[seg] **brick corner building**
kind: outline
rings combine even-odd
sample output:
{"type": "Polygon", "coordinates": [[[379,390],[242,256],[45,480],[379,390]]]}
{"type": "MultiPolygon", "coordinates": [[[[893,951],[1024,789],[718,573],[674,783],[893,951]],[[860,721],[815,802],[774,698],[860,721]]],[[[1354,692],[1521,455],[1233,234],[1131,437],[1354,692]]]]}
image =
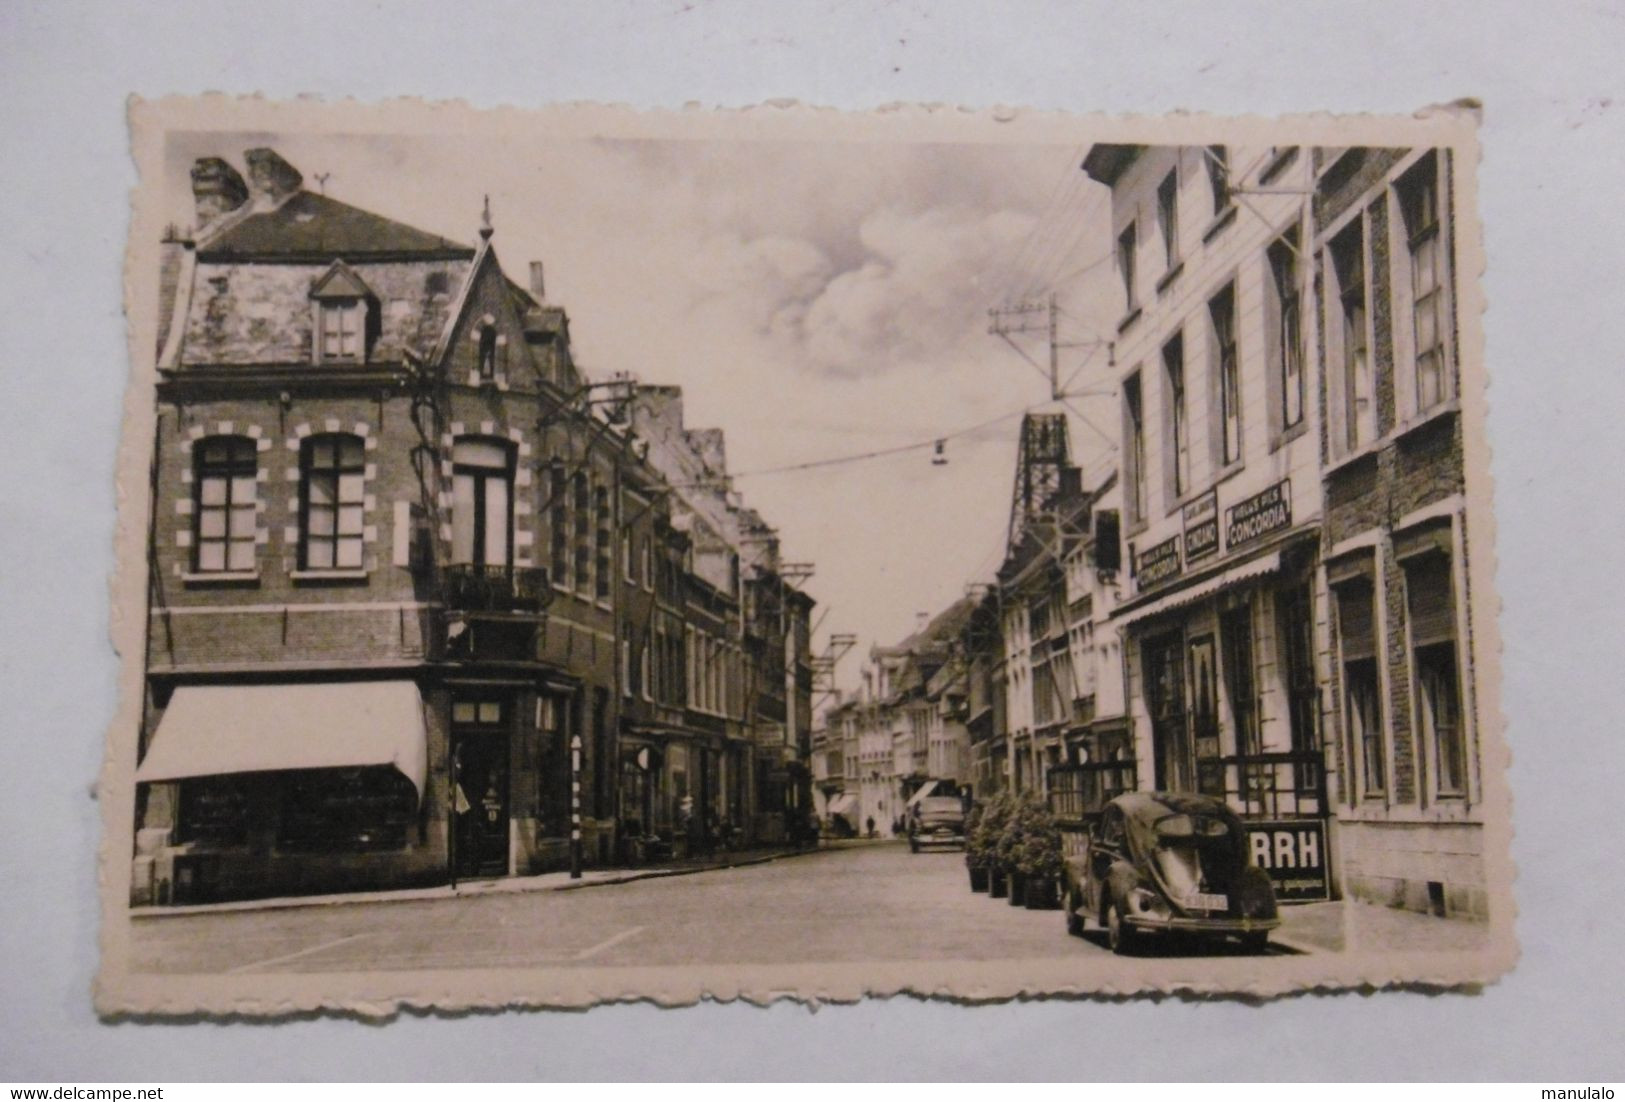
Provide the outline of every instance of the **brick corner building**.
{"type": "MultiPolygon", "coordinates": [[[[503,274],[487,209],[476,246],[453,242],[304,189],[301,173],[271,149],[245,153],[246,175],[216,156],[192,166],[196,226],[165,240],[161,264],[156,436],[152,466],[146,698],[140,734],[133,902],[159,902],[394,887],[643,859],[654,849],[715,844],[741,784],[713,778],[697,791],[673,791],[669,740],[632,738],[664,706],[679,730],[741,745],[755,728],[726,722],[727,700],[740,696],[740,585],[708,568],[626,411],[638,393],[630,378],[593,382],[573,362],[567,313],[547,300],[538,263],[523,287],[503,274]],[[657,609],[676,618],[653,648],[657,609]]],[[[780,695],[797,689],[779,666],[780,695]]]]}

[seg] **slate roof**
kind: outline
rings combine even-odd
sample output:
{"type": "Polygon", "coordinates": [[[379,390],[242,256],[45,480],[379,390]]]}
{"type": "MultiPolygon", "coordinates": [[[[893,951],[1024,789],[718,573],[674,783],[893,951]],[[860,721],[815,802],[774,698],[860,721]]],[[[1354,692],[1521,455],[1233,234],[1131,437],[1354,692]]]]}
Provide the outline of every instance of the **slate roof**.
{"type": "Polygon", "coordinates": [[[198,258],[204,261],[237,261],[252,260],[304,262],[338,258],[357,260],[414,259],[470,259],[475,249],[310,191],[300,191],[272,210],[257,211],[227,225],[218,235],[199,243],[198,258]]]}

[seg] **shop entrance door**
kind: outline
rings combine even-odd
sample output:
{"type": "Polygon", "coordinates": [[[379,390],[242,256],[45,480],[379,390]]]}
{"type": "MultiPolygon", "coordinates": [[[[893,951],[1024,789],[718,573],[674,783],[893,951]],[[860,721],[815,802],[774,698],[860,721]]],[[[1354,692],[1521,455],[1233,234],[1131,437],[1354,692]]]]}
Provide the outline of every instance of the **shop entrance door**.
{"type": "Polygon", "coordinates": [[[1147,640],[1143,646],[1143,669],[1145,684],[1145,698],[1151,721],[1156,786],[1159,790],[1175,792],[1193,792],[1195,788],[1194,763],[1186,709],[1182,635],[1177,633],[1147,640]]]}
{"type": "Polygon", "coordinates": [[[455,863],[459,878],[505,876],[509,870],[510,764],[510,735],[503,723],[506,711],[501,701],[457,702],[453,707],[453,747],[455,819],[455,863]]]}

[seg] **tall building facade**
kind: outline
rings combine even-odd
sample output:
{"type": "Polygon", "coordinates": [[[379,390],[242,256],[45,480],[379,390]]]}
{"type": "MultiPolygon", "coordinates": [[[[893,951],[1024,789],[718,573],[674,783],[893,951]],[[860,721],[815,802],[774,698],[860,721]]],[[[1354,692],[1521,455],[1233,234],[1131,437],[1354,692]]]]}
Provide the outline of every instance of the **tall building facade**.
{"type": "Polygon", "coordinates": [[[1445,150],[1353,149],[1314,151],[1315,190],[1311,242],[1320,333],[1325,570],[1336,632],[1327,694],[1336,702],[1333,753],[1345,780],[1339,795],[1344,885],[1356,897],[1433,913],[1485,917],[1478,715],[1471,660],[1473,629],[1467,567],[1471,530],[1465,500],[1457,325],[1453,166],[1445,150]]]}
{"type": "Polygon", "coordinates": [[[1322,519],[1317,394],[1311,371],[1315,313],[1304,308],[1309,292],[1311,157],[1297,148],[1095,146],[1082,167],[1109,189],[1120,314],[1115,347],[1120,405],[1125,589],[1111,619],[1120,636],[1140,786],[1217,795],[1256,823],[1277,824],[1313,861],[1318,894],[1328,891],[1330,763],[1322,752],[1326,719],[1319,687],[1324,682],[1330,644],[1319,546],[1322,519]]]}

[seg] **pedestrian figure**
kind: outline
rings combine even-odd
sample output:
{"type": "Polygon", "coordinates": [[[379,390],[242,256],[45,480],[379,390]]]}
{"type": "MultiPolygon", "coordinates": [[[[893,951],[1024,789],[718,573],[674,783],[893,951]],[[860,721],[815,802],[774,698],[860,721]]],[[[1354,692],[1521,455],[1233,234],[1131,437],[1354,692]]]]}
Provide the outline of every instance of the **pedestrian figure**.
{"type": "Polygon", "coordinates": [[[873,815],[869,815],[866,821],[866,836],[871,839],[876,838],[876,823],[873,815]]]}

